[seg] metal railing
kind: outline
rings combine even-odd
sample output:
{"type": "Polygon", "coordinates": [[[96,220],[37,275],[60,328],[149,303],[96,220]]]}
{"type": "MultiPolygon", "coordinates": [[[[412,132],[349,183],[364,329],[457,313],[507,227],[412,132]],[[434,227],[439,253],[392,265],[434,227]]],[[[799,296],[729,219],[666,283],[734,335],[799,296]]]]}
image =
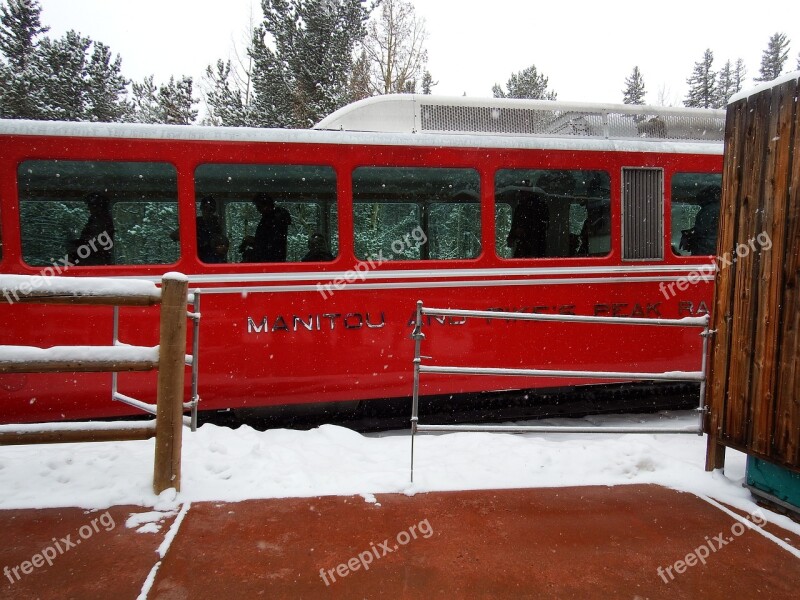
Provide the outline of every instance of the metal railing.
{"type": "Polygon", "coordinates": [[[415,323],[411,336],[415,343],[411,428],[411,479],[413,483],[414,461],[414,438],[417,433],[436,432],[492,432],[515,433],[688,433],[702,435],[705,410],[704,403],[707,374],[707,355],[710,332],[708,315],[678,319],[586,316],[576,315],[553,315],[490,311],[425,308],[422,301],[417,301],[415,323]],[[428,425],[419,423],[419,395],[420,375],[425,373],[442,375],[447,374],[484,376],[509,376],[651,381],[687,381],[700,383],[697,426],[676,428],[630,427],[603,427],[524,425],[428,425]],[[430,366],[421,364],[423,358],[433,358],[421,355],[421,345],[426,336],[422,332],[423,316],[495,319],[526,321],[674,327],[693,327],[702,328],[701,371],[646,372],[492,368],[453,366],[430,366]]]}
{"type": "MultiPolygon", "coordinates": [[[[190,418],[184,418],[184,424],[194,432],[197,427],[197,411],[200,399],[198,392],[199,358],[200,295],[200,290],[196,290],[187,296],[187,305],[192,305],[192,311],[188,311],[186,315],[192,322],[192,354],[186,356],[184,361],[185,365],[191,367],[191,399],[183,404],[183,408],[190,411],[190,418]]],[[[118,391],[118,371],[113,371],[111,385],[111,399],[122,403],[155,416],[157,412],[157,405],[146,403],[118,391]]],[[[113,324],[112,347],[125,346],[119,339],[119,305],[113,305],[113,324]]]]}

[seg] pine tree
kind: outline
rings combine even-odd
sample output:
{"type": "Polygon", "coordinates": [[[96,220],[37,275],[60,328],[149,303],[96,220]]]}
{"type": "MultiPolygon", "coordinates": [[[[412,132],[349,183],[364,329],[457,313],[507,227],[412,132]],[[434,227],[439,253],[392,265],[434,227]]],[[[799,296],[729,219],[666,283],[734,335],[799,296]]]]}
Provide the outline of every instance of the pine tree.
{"type": "Polygon", "coordinates": [[[129,81],[121,75],[121,59],[119,55],[112,59],[110,49],[105,45],[99,42],[94,42],[92,54],[88,66],[86,119],[91,121],[106,122],[117,122],[126,120],[132,109],[131,105],[127,100],[127,88],[129,81]]]}
{"type": "Polygon", "coordinates": [[[128,81],[121,75],[121,60],[118,54],[114,59],[108,47],[72,30],[59,39],[37,38],[48,30],[40,21],[41,9],[37,0],[11,0],[0,8],[0,49],[7,58],[7,64],[0,65],[0,113],[3,117],[79,121],[122,121],[131,109],[126,99],[128,81]]]}
{"type": "Polygon", "coordinates": [[[703,59],[695,64],[693,74],[687,81],[690,87],[684,103],[685,107],[706,108],[710,108],[714,106],[717,100],[716,73],[712,70],[713,58],[713,54],[711,50],[707,49],[704,54],[703,59]]]}
{"type": "Polygon", "coordinates": [[[740,90],[736,88],[735,75],[731,65],[731,61],[728,60],[718,74],[717,97],[713,106],[715,108],[724,108],[727,104],[731,96],[740,90]]]}
{"type": "Polygon", "coordinates": [[[253,88],[254,92],[253,111],[255,122],[261,126],[276,127],[309,127],[350,100],[349,82],[353,64],[353,49],[366,35],[365,25],[369,12],[360,0],[262,0],[265,21],[254,31],[253,44],[250,51],[254,61],[253,88]]]}
{"type": "Polygon", "coordinates": [[[169,83],[156,87],[153,75],[147,77],[140,83],[134,82],[132,86],[133,94],[133,108],[131,119],[136,122],[147,123],[189,125],[196,119],[198,111],[192,108],[196,101],[192,96],[193,78],[184,76],[178,81],[171,77],[169,83]]]}
{"type": "Polygon", "coordinates": [[[363,48],[354,63],[349,82],[349,92],[350,102],[354,102],[372,96],[370,80],[370,66],[368,57],[366,52],[363,48]]]}
{"type": "Polygon", "coordinates": [[[535,64],[518,73],[512,74],[506,85],[508,91],[504,91],[497,83],[493,86],[492,91],[495,98],[512,98],[556,100],[557,95],[556,91],[547,91],[548,82],[548,78],[542,74],[538,74],[535,64]]]}
{"type": "Polygon", "coordinates": [[[133,109],[130,116],[132,121],[142,123],[154,124],[160,122],[160,114],[157,97],[158,89],[154,83],[154,76],[151,75],[146,77],[142,82],[132,82],[132,101],[133,109]]]}
{"type": "Polygon", "coordinates": [[[204,94],[209,114],[209,124],[220,126],[250,126],[250,111],[244,93],[232,81],[232,66],[230,61],[225,62],[219,59],[213,69],[210,65],[206,70],[206,79],[213,86],[204,94]]]}
{"type": "Polygon", "coordinates": [[[743,59],[737,59],[737,60],[733,74],[733,78],[735,93],[741,91],[744,85],[744,82],[747,71],[746,70],[743,59]]]}
{"type": "Polygon", "coordinates": [[[786,35],[782,33],[775,33],[770,38],[767,49],[763,52],[760,70],[760,76],[753,80],[757,82],[766,82],[771,81],[779,77],[788,58],[789,46],[789,41],[786,35]]]}
{"type": "Polygon", "coordinates": [[[0,7],[0,51],[6,59],[0,63],[0,117],[9,118],[25,118],[32,119],[41,118],[42,111],[41,100],[41,90],[34,82],[36,74],[35,57],[39,37],[49,30],[41,25],[41,7],[38,0],[9,0],[0,7]]]}
{"type": "Polygon", "coordinates": [[[193,83],[193,77],[182,76],[179,80],[175,81],[174,77],[170,77],[169,83],[160,87],[157,98],[161,113],[161,122],[166,124],[183,125],[192,124],[197,117],[198,111],[192,107],[197,100],[192,97],[193,83]]]}
{"type": "Polygon", "coordinates": [[[644,81],[638,66],[635,66],[630,76],[625,79],[625,88],[623,91],[623,104],[643,105],[646,92],[644,81]]]}
{"type": "Polygon", "coordinates": [[[432,88],[438,84],[438,82],[434,82],[432,76],[430,72],[426,70],[423,76],[422,85],[422,93],[425,95],[431,95],[432,91],[432,88]]]}
{"type": "Polygon", "coordinates": [[[46,100],[45,112],[42,118],[57,120],[76,121],[87,120],[86,108],[88,100],[88,69],[87,52],[93,41],[74,31],[68,31],[62,38],[55,40],[44,38],[39,46],[39,67],[40,81],[46,100]]]}

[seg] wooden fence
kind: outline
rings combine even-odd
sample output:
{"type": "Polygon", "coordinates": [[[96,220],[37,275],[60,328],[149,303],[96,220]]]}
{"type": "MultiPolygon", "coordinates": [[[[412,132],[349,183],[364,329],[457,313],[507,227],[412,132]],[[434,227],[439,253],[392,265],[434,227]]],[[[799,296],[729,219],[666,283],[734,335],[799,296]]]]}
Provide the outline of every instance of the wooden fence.
{"type": "Polygon", "coordinates": [[[731,103],[727,112],[722,202],[717,251],[719,259],[712,326],[715,334],[709,357],[710,371],[706,402],[709,407],[707,470],[723,467],[725,446],[734,448],[800,473],[800,112],[798,108],[800,81],[796,74],[731,103]]]}
{"type": "Polygon", "coordinates": [[[0,373],[67,372],[108,372],[158,370],[156,419],[148,422],[92,423],[0,426],[0,445],[101,441],[122,441],[155,438],[155,451],[153,488],[157,494],[168,488],[180,490],[181,450],[183,418],[183,397],[186,359],[188,280],[183,274],[167,273],[162,279],[161,289],[148,282],[75,278],[49,277],[45,280],[18,276],[3,276],[1,293],[16,302],[29,303],[126,306],[146,306],[160,304],[160,335],[158,348],[123,346],[69,346],[45,349],[30,347],[0,347],[0,369],[0,373]],[[32,284],[45,282],[39,290],[32,284]]]}

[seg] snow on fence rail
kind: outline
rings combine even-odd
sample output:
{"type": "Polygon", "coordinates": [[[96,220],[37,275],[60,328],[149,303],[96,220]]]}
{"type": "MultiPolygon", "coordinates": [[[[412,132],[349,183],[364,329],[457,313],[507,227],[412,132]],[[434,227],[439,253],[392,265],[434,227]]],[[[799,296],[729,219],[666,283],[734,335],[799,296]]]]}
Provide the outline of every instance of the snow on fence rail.
{"type": "Polygon", "coordinates": [[[411,427],[411,480],[413,484],[414,460],[414,437],[416,433],[435,432],[488,432],[521,433],[688,433],[703,435],[704,402],[707,373],[707,355],[710,332],[708,315],[675,319],[652,319],[621,317],[604,317],[573,315],[554,315],[490,311],[425,308],[422,301],[417,301],[415,325],[411,336],[415,341],[411,427]],[[697,426],[686,428],[600,427],[533,426],[501,425],[429,425],[419,423],[419,380],[422,373],[443,374],[577,378],[664,381],[695,381],[700,383],[698,412],[699,420],[697,426]],[[430,366],[422,364],[421,343],[425,336],[422,332],[423,316],[498,319],[521,321],[610,324],[617,325],[679,327],[696,327],[704,329],[700,335],[703,339],[700,371],[672,371],[655,373],[567,370],[519,369],[449,366],[430,366]]]}
{"type": "Polygon", "coordinates": [[[194,426],[197,403],[196,385],[197,351],[197,328],[199,321],[199,298],[193,295],[194,312],[187,314],[188,292],[188,279],[181,273],[168,273],[163,276],[160,290],[154,283],[147,281],[98,278],[75,278],[47,277],[43,285],[41,276],[0,275],[0,293],[11,303],[18,302],[52,304],[110,305],[115,307],[114,346],[70,346],[47,348],[20,346],[0,346],[0,373],[41,372],[113,372],[113,398],[156,415],[155,420],[145,422],[113,423],[59,423],[0,426],[0,445],[101,441],[120,441],[156,438],[153,487],[157,494],[169,488],[180,490],[181,448],[184,408],[192,408],[194,426]],[[118,306],[146,306],[161,305],[159,346],[153,348],[119,345],[116,338],[118,306]],[[158,369],[157,402],[155,407],[116,392],[116,372],[158,369]],[[193,369],[192,401],[187,406],[183,402],[185,367],[188,363],[193,369]],[[196,322],[192,357],[185,356],[187,316],[196,322]]]}

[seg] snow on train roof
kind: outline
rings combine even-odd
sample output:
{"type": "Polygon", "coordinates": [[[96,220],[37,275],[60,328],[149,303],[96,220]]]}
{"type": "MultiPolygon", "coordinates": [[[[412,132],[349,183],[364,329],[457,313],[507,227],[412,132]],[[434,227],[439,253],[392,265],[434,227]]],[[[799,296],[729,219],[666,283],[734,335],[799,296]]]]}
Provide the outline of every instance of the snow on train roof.
{"type": "Polygon", "coordinates": [[[311,130],[114,123],[94,123],[16,120],[0,120],[0,135],[41,136],[235,142],[263,142],[440,147],[651,152],[701,154],[722,154],[721,132],[724,128],[725,112],[694,109],[669,109],[661,107],[629,107],[613,105],[580,105],[558,102],[455,98],[461,102],[470,101],[471,105],[500,124],[535,122],[541,124],[544,112],[550,120],[549,129],[536,132],[479,129],[422,130],[398,126],[410,113],[413,120],[421,105],[431,110],[431,98],[445,112],[453,106],[450,98],[408,94],[375,97],[348,105],[324,119],[311,130]],[[588,135],[602,126],[602,119],[608,120],[612,116],[614,136],[588,135]],[[534,119],[518,110],[536,111],[534,119]],[[673,139],[659,136],[665,131],[674,133],[673,139]],[[578,106],[584,111],[578,117],[578,106]]]}

